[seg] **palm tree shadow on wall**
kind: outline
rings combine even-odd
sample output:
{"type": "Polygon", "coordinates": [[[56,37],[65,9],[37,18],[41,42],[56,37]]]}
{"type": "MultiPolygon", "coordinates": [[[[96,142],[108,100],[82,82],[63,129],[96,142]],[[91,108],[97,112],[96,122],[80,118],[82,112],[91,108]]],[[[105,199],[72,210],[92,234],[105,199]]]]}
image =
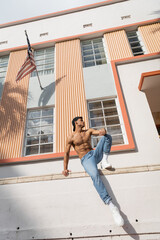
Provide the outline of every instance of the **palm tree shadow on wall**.
{"type": "MultiPolygon", "coordinates": [[[[16,131],[15,126],[23,121],[25,121],[26,115],[26,108],[23,103],[24,102],[19,100],[21,97],[21,99],[27,95],[26,90],[25,90],[21,87],[17,85],[16,87],[11,86],[10,83],[6,82],[5,85],[5,102],[3,99],[3,95],[0,102],[0,134],[1,138],[3,138],[9,133],[7,132],[12,133],[16,131]]],[[[0,88],[3,88],[3,86],[0,82],[0,88]]]]}
{"type": "Polygon", "coordinates": [[[0,101],[0,142],[2,145],[0,144],[0,159],[6,158],[8,155],[7,148],[4,148],[4,145],[8,144],[8,141],[12,141],[12,138],[17,136],[21,130],[26,119],[26,104],[24,104],[27,99],[27,91],[20,86],[18,85],[14,86],[12,85],[8,82],[6,82],[4,87],[4,89],[2,84],[0,84],[0,88],[4,90],[3,91],[2,97],[0,101]]]}
{"type": "Polygon", "coordinates": [[[48,103],[53,94],[54,94],[55,90],[55,86],[59,84],[59,82],[67,75],[65,75],[61,77],[55,80],[57,81],[53,82],[44,88],[44,89],[41,94],[38,102],[38,106],[46,106],[48,103]]]}

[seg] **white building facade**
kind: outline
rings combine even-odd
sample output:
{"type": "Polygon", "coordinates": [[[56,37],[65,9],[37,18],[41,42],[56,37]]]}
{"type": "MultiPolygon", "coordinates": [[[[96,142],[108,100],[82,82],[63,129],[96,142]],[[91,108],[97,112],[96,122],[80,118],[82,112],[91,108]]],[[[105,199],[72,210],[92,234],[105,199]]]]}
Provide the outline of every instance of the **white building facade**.
{"type": "MultiPolygon", "coordinates": [[[[151,240],[160,239],[160,138],[160,45],[159,0],[110,0],[73,9],[0,25],[0,166],[0,240],[61,239],[90,239],[123,240],[136,239],[151,240]],[[83,116],[86,123],[86,128],[91,127],[97,129],[104,127],[112,137],[113,143],[109,160],[113,167],[111,170],[100,170],[102,179],[115,204],[119,207],[125,222],[124,228],[115,226],[110,210],[99,197],[89,176],[85,172],[75,151],[71,148],[69,166],[71,172],[67,178],[62,175],[65,146],[67,136],[72,133],[71,121],[76,116],[83,116]],[[35,71],[17,83],[15,81],[18,71],[24,62],[27,54],[25,31],[27,31],[33,51],[40,79],[44,90],[40,89],[35,71]]],[[[95,137],[91,139],[93,148],[97,145],[99,138],[95,137]]]]}

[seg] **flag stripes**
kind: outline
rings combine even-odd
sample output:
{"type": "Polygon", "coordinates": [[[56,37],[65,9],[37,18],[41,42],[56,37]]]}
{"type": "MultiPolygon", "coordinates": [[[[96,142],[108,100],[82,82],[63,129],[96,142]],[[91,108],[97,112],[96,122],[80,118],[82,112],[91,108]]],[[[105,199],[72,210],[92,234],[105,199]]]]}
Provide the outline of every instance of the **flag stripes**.
{"type": "Polygon", "coordinates": [[[18,81],[22,79],[24,77],[29,74],[36,69],[36,67],[34,57],[32,51],[28,50],[28,54],[24,63],[18,72],[16,79],[16,81],[18,81]]]}

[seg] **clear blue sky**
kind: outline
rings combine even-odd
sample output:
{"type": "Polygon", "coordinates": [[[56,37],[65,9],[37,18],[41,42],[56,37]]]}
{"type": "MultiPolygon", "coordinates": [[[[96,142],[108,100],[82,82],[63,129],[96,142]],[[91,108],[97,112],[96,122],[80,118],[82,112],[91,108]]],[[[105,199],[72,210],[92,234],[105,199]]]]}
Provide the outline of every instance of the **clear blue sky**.
{"type": "Polygon", "coordinates": [[[55,12],[80,6],[91,4],[104,1],[105,0],[6,0],[1,3],[0,10],[0,24],[23,19],[37,16],[41,15],[55,12]]]}

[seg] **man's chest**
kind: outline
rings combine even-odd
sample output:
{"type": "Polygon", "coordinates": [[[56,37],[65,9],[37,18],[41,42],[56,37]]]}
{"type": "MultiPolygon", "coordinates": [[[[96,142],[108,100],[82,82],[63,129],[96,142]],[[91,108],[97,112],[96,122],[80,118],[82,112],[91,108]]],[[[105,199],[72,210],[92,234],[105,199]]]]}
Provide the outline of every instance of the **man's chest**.
{"type": "Polygon", "coordinates": [[[76,133],[74,136],[73,141],[74,145],[80,145],[84,143],[86,143],[90,141],[90,134],[88,134],[85,132],[83,133],[76,133]]]}

